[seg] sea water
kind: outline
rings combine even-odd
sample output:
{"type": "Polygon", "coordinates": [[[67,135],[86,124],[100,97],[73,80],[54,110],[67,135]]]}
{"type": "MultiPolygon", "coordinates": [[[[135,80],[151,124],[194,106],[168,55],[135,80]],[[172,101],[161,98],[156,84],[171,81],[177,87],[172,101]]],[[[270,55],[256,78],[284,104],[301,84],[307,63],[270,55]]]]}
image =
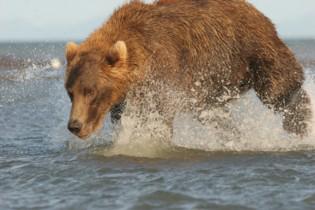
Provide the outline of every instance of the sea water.
{"type": "MultiPolygon", "coordinates": [[[[211,126],[203,126],[188,113],[177,115],[174,121],[174,136],[170,138],[151,134],[141,127],[137,128],[137,119],[131,116],[124,116],[119,129],[115,131],[107,118],[105,128],[96,136],[87,141],[78,140],[66,130],[67,121],[71,105],[63,86],[64,66],[63,43],[1,43],[0,48],[0,56],[13,59],[13,70],[0,65],[0,209],[226,209],[315,209],[315,133],[315,122],[310,123],[313,127],[309,136],[304,138],[288,134],[282,129],[281,115],[276,114],[262,105],[254,92],[250,91],[227,106],[225,111],[219,110],[209,110],[204,115],[227,115],[228,123],[239,130],[237,136],[226,130],[211,126]]],[[[304,67],[306,76],[305,88],[312,99],[315,114],[315,40],[292,40],[287,42],[294,51],[304,67]]],[[[152,120],[145,127],[155,131],[164,130],[163,124],[152,120]]],[[[152,113],[152,119],[157,117],[152,113]]]]}

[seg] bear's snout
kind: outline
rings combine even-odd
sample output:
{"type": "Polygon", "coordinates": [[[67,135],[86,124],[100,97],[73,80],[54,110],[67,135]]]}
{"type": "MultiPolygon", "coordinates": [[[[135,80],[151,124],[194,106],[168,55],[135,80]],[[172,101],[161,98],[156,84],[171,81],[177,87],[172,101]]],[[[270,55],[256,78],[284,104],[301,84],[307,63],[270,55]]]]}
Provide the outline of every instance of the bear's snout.
{"type": "Polygon", "coordinates": [[[82,123],[76,120],[72,120],[68,123],[68,127],[69,131],[76,135],[80,133],[81,130],[83,125],[82,124],[82,123]]]}

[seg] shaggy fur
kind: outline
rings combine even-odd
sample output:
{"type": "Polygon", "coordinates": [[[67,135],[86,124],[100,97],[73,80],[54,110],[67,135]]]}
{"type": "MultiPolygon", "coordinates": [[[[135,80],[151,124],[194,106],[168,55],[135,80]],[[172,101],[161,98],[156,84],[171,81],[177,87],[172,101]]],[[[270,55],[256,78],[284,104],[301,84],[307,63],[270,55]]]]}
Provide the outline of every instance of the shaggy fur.
{"type": "MultiPolygon", "coordinates": [[[[93,33],[81,45],[69,44],[67,48],[67,56],[68,64],[66,80],[66,87],[74,99],[70,122],[79,121],[84,126],[77,135],[81,137],[89,134],[99,128],[105,114],[113,107],[121,103],[127,95],[148,84],[144,80],[149,76],[152,81],[159,81],[169,87],[185,92],[187,96],[196,99],[193,107],[196,111],[215,106],[220,106],[253,87],[262,102],[275,110],[284,113],[284,127],[287,131],[302,135],[307,132],[307,122],[311,114],[309,108],[309,99],[302,87],[304,79],[303,70],[290,50],[279,37],[271,21],[250,4],[243,0],[162,0],[149,4],[134,0],[119,8],[104,25],[93,33]],[[93,90],[90,99],[86,99],[84,92],[85,88],[93,90]]],[[[162,110],[171,103],[160,100],[158,107],[162,110]]],[[[172,120],[174,113],[167,113],[168,120],[172,120]]],[[[141,100],[138,96],[134,100],[141,100]]]]}

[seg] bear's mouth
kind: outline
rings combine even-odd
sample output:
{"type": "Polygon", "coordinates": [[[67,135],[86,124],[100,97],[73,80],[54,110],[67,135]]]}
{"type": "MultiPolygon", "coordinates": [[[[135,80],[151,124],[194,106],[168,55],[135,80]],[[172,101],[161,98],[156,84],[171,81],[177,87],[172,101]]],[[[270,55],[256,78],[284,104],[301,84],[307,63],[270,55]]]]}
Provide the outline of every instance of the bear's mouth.
{"type": "Polygon", "coordinates": [[[95,131],[89,129],[87,130],[83,130],[82,132],[75,134],[73,135],[75,135],[79,138],[83,140],[88,140],[92,135],[95,131]]]}
{"type": "Polygon", "coordinates": [[[103,117],[100,118],[94,123],[91,124],[86,126],[80,133],[76,134],[75,135],[81,139],[84,140],[88,140],[88,138],[90,138],[93,134],[98,132],[103,126],[103,119],[104,121],[103,117]]]}
{"type": "Polygon", "coordinates": [[[76,136],[83,140],[87,140],[91,135],[93,133],[89,134],[79,134],[76,136]]]}
{"type": "Polygon", "coordinates": [[[94,133],[97,131],[89,130],[83,130],[82,132],[75,134],[74,135],[83,140],[88,140],[93,134],[94,133]]]}

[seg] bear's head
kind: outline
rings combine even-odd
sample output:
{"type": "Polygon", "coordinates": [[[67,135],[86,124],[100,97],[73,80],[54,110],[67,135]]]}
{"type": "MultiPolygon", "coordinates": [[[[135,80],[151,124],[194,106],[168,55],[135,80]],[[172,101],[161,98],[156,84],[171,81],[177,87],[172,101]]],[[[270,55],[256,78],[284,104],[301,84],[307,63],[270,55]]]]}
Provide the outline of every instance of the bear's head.
{"type": "Polygon", "coordinates": [[[71,132],[82,139],[88,138],[95,131],[102,127],[105,116],[113,106],[120,102],[124,98],[127,91],[129,80],[128,61],[128,54],[127,47],[124,41],[117,41],[117,42],[108,47],[88,47],[71,43],[67,44],[66,50],[67,68],[65,78],[65,87],[72,103],[72,105],[68,127],[71,132]]]}

